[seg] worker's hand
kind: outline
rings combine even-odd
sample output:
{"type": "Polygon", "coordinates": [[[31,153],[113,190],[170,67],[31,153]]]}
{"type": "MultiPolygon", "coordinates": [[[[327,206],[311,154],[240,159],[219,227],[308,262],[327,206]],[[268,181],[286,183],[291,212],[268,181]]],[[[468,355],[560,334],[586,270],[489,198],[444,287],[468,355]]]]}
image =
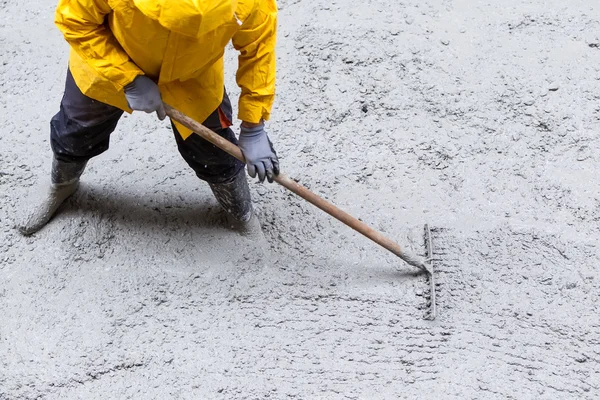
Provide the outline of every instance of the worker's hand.
{"type": "Polygon", "coordinates": [[[159,119],[163,121],[166,117],[166,114],[161,97],[159,89],[157,84],[149,78],[143,75],[138,75],[134,80],[124,88],[126,98],[130,108],[137,111],[143,111],[147,113],[156,112],[159,119]]]}
{"type": "Polygon", "coordinates": [[[279,174],[279,162],[276,154],[264,128],[264,123],[256,124],[251,124],[244,122],[241,126],[240,136],[238,144],[243,154],[246,161],[249,175],[253,178],[257,176],[260,182],[264,182],[265,176],[269,182],[273,183],[273,178],[279,174]]]}

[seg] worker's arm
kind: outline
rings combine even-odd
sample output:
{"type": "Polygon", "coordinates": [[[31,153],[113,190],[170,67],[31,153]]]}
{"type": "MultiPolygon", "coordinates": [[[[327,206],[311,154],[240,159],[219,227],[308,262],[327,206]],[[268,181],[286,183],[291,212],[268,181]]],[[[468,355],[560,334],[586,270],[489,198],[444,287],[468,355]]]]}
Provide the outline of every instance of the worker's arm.
{"type": "Polygon", "coordinates": [[[276,63],[275,52],[277,21],[277,8],[275,0],[261,0],[256,2],[255,8],[243,22],[241,28],[232,38],[233,45],[240,53],[238,59],[238,68],[236,76],[237,82],[241,89],[238,117],[248,125],[257,124],[269,118],[275,94],[275,83],[276,63]]]}
{"type": "Polygon", "coordinates": [[[99,74],[110,81],[120,90],[132,82],[139,75],[143,75],[143,71],[133,62],[121,46],[105,23],[105,16],[111,12],[107,0],[59,0],[55,16],[55,22],[74,51],[99,74]]]}
{"type": "Polygon", "coordinates": [[[118,90],[124,90],[126,98],[131,109],[150,113],[155,111],[162,121],[166,116],[158,87],[151,79],[146,77],[141,69],[133,62],[125,51],[120,45],[105,23],[105,17],[112,11],[106,0],[60,0],[55,15],[55,23],[62,32],[66,40],[82,59],[100,75],[113,83],[118,90]]]}
{"type": "Polygon", "coordinates": [[[274,176],[279,175],[279,163],[278,158],[264,127],[264,123],[269,117],[275,94],[275,50],[277,19],[277,10],[275,0],[260,0],[255,3],[255,8],[243,22],[241,28],[232,38],[233,45],[240,53],[238,60],[237,82],[241,89],[238,117],[242,122],[238,144],[246,160],[248,172],[251,177],[257,177],[262,182],[267,178],[269,182],[273,182],[274,176]]]}

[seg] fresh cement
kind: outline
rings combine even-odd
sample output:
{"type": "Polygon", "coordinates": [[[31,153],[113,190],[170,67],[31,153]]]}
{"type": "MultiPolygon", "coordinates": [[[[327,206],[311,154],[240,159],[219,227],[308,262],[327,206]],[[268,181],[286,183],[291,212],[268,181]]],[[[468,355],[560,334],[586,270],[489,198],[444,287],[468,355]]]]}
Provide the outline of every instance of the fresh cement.
{"type": "MultiPolygon", "coordinates": [[[[207,185],[198,181],[177,152],[169,125],[144,114],[125,117],[111,140],[111,150],[90,162],[79,190],[47,228],[27,239],[12,229],[32,190],[48,179],[51,156],[48,140],[49,119],[58,109],[64,83],[68,48],[52,22],[55,0],[7,0],[0,5],[0,399],[395,399],[399,398],[514,399],[596,399],[600,397],[600,320],[598,316],[600,249],[600,9],[596,1],[451,1],[279,0],[278,95],[269,128],[285,172],[414,251],[423,253],[422,225],[434,226],[438,256],[438,320],[423,321],[428,282],[411,267],[277,186],[251,184],[255,201],[270,247],[271,257],[259,257],[249,242],[220,225],[224,219],[207,185]]],[[[234,81],[235,53],[227,52],[227,80],[232,99],[238,94],[234,81]]]]}

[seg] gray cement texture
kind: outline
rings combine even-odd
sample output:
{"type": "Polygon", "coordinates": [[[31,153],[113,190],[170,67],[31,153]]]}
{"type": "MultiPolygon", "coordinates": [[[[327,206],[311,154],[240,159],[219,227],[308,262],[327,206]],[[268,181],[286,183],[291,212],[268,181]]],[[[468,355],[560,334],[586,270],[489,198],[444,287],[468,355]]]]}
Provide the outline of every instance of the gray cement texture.
{"type": "MultiPolygon", "coordinates": [[[[111,150],[91,161],[78,191],[47,228],[26,239],[12,229],[31,192],[49,178],[49,119],[59,109],[69,49],[53,23],[55,0],[7,0],[0,7],[0,399],[395,399],[404,398],[499,399],[600,399],[600,182],[600,9],[597,1],[353,0],[334,1],[280,0],[277,101],[268,127],[279,154],[283,170],[323,196],[417,252],[423,252],[422,224],[432,224],[440,260],[437,271],[439,318],[432,322],[421,319],[427,300],[427,280],[393,256],[276,185],[250,185],[270,248],[270,256],[257,254],[250,243],[221,225],[222,215],[207,186],[196,179],[177,152],[169,125],[144,114],[125,117],[112,138],[111,150]]],[[[235,53],[227,51],[227,86],[235,99],[235,53]]]]}

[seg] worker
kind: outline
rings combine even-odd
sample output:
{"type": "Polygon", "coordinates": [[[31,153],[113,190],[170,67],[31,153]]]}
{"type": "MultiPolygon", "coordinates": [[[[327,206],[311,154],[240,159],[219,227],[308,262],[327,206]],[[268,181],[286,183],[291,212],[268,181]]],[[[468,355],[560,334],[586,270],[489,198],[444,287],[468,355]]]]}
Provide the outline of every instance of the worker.
{"type": "MultiPolygon", "coordinates": [[[[124,112],[141,111],[156,114],[161,121],[166,117],[163,101],[191,117],[242,149],[250,177],[263,181],[267,179],[270,183],[279,172],[278,158],[265,129],[264,121],[269,118],[275,92],[275,53],[277,10],[275,0],[59,0],[54,21],[71,47],[65,90],[59,111],[50,122],[50,135],[53,158],[49,190],[20,225],[19,230],[26,235],[34,233],[46,225],[62,203],[75,192],[87,161],[108,149],[110,136],[124,112]],[[241,89],[238,105],[238,118],[241,122],[239,141],[232,130],[232,106],[224,88],[224,49],[230,41],[239,53],[236,80],[241,89]]],[[[171,122],[179,153],[200,179],[207,182],[218,202],[242,232],[256,232],[260,225],[253,209],[243,163],[176,122],[171,122]]]]}

